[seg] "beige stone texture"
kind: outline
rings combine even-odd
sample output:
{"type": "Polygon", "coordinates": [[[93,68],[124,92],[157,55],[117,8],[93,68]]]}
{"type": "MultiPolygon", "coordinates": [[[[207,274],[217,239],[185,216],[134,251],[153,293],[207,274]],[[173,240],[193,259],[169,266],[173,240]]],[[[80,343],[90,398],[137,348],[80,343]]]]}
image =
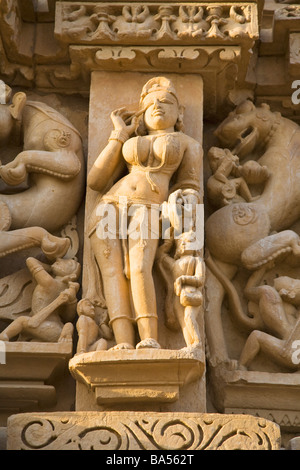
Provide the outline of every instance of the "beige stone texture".
{"type": "MultiPolygon", "coordinates": [[[[177,353],[173,350],[180,350],[184,345],[179,333],[174,333],[166,328],[164,317],[164,294],[159,287],[159,277],[154,273],[154,280],[156,288],[157,310],[158,319],[154,318],[155,302],[148,297],[147,288],[140,287],[140,291],[133,295],[134,282],[138,282],[132,280],[132,295],[138,296],[140,303],[149,304],[150,310],[139,320],[140,313],[136,314],[139,335],[145,335],[136,340],[132,335],[136,335],[130,323],[127,327],[125,315],[127,310],[126,300],[119,301],[117,297],[125,298],[121,287],[115,291],[116,286],[110,291],[106,284],[105,272],[96,272],[95,256],[99,264],[98,251],[93,251],[96,239],[91,246],[88,235],[91,231],[91,214],[100,193],[88,188],[86,203],[86,221],[85,252],[83,264],[83,289],[82,298],[91,301],[96,311],[101,307],[108,307],[108,315],[113,315],[109,313],[117,310],[113,303],[119,302],[118,314],[110,317],[110,322],[114,335],[113,340],[108,336],[108,348],[134,348],[137,342],[137,349],[145,341],[154,340],[162,350],[138,350],[133,354],[129,351],[121,350],[115,355],[109,351],[103,351],[95,353],[88,353],[82,360],[79,355],[70,362],[70,369],[74,377],[82,377],[81,361],[85,368],[89,360],[92,372],[88,372],[89,379],[84,379],[84,383],[96,391],[96,402],[102,406],[105,402],[113,406],[120,402],[147,401],[146,397],[149,393],[149,403],[156,402],[173,402],[179,398],[178,391],[180,385],[185,383],[186,379],[181,377],[180,371],[185,369],[185,357],[189,356],[189,347],[194,347],[198,341],[200,349],[200,363],[197,351],[195,349],[195,365],[199,364],[201,372],[197,374],[200,380],[193,385],[194,393],[199,393],[199,399],[195,401],[186,397],[183,402],[183,409],[205,411],[205,392],[203,371],[204,367],[203,357],[204,334],[202,299],[199,306],[189,307],[189,302],[181,304],[181,316],[186,308],[185,315],[195,315],[199,311],[197,315],[200,328],[198,339],[184,332],[187,352],[177,353]],[[111,379],[105,378],[106,370],[104,366],[105,362],[114,364],[123,385],[124,398],[119,389],[112,385],[111,398],[107,387],[100,389],[94,382],[93,375],[98,376],[97,367],[92,365],[92,357],[98,364],[98,356],[101,363],[104,376],[100,381],[110,383],[111,379]],[[149,382],[147,378],[144,393],[142,381],[138,391],[136,384],[139,380],[139,374],[135,372],[135,367],[141,366],[130,366],[130,372],[127,365],[128,361],[138,364],[145,362],[145,367],[149,367],[149,382]],[[162,366],[168,368],[168,356],[170,360],[170,374],[174,373],[174,378],[170,378],[172,391],[168,391],[164,383],[163,375],[159,378],[162,366]],[[101,276],[107,290],[101,291],[101,276]],[[154,317],[148,321],[147,314],[150,319],[150,314],[154,317]],[[150,362],[146,365],[146,356],[150,362]],[[191,309],[189,314],[187,313],[187,309],[191,309]],[[96,279],[92,283],[91,279],[96,279]],[[149,360],[153,356],[153,361],[149,360]]],[[[114,146],[122,144],[110,142],[107,146],[107,142],[112,130],[112,123],[109,117],[113,110],[122,106],[132,112],[137,109],[139,99],[142,88],[149,79],[156,79],[153,75],[133,73],[127,73],[122,76],[122,81],[117,73],[105,72],[94,72],[92,75],[89,128],[90,141],[88,165],[88,182],[94,190],[101,183],[101,172],[94,177],[94,173],[100,164],[100,158],[104,158],[106,152],[114,152],[114,146]],[[104,149],[97,161],[95,161],[102,149],[104,149]],[[90,182],[95,180],[95,184],[90,182]]],[[[185,134],[177,134],[180,138],[191,139],[186,142],[194,142],[201,145],[202,139],[202,82],[201,78],[188,75],[178,76],[174,75],[168,75],[163,80],[171,80],[178,95],[178,102],[184,106],[184,122],[185,134]],[[193,90],[193,97],[187,92],[188,88],[193,90]]],[[[190,178],[191,188],[198,188],[201,202],[203,194],[201,152],[195,173],[194,180],[190,178]]],[[[102,262],[116,271],[115,276],[120,276],[111,259],[111,251],[108,251],[102,262]]],[[[77,401],[77,409],[83,410],[92,405],[84,401],[82,393],[77,401]]],[[[129,261],[134,271],[134,263],[138,261],[138,256],[147,256],[147,250],[139,253],[129,261]]],[[[130,193],[133,183],[129,182],[127,190],[119,195],[134,199],[130,193]]],[[[184,325],[180,319],[183,332],[190,327],[184,325]]],[[[190,356],[192,362],[194,353],[191,349],[190,356]]],[[[153,203],[164,202],[154,198],[153,203]]],[[[150,185],[145,179],[145,189],[150,185]]],[[[178,284],[178,292],[180,293],[182,287],[178,284]]],[[[148,198],[156,192],[150,191],[148,198]]],[[[199,228],[203,232],[203,225],[199,228]]],[[[109,369],[114,370],[111,364],[109,369]]],[[[144,176],[140,175],[143,182],[144,176]]],[[[138,187],[143,187],[141,182],[138,187]]],[[[86,393],[86,401],[89,395],[86,393]]],[[[155,182],[159,181],[157,176],[155,182]]],[[[176,409],[180,409],[180,404],[176,409]]],[[[116,158],[112,156],[108,158],[116,158]]]]}
{"type": "Polygon", "coordinates": [[[145,450],[149,451],[166,450],[180,451],[215,450],[280,450],[280,433],[278,425],[267,421],[262,418],[257,418],[250,416],[234,415],[179,413],[115,413],[92,413],[77,412],[73,413],[44,413],[17,415],[10,417],[8,431],[8,450],[108,450],[112,451],[145,450]]]}
{"type": "MultiPolygon", "coordinates": [[[[202,2],[153,1],[111,2],[40,0],[0,0],[0,449],[48,449],[155,450],[246,449],[256,450],[299,449],[300,421],[299,394],[300,350],[299,189],[300,115],[300,2],[267,0],[202,2]],[[100,221],[92,212],[97,198],[136,195],[137,187],[148,202],[163,204],[163,218],[175,230],[182,220],[179,211],[191,203],[190,224],[194,223],[196,202],[204,202],[201,236],[206,235],[204,249],[190,253],[191,229],[173,242],[148,243],[141,237],[135,245],[129,236],[122,243],[123,263],[117,264],[117,244],[99,242],[91,234],[89,225],[100,221]],[[195,172],[189,183],[154,201],[163,185],[160,164],[183,151],[186,174],[195,172]],[[123,155],[130,171],[112,175],[112,165],[123,155]],[[140,94],[146,83],[147,90],[139,108],[140,94]],[[137,128],[139,118],[145,125],[137,128]]],[[[135,223],[141,215],[141,209],[131,217],[135,223]]]]}
{"type": "MultiPolygon", "coordinates": [[[[88,389],[93,391],[98,405],[108,405],[113,406],[120,403],[134,404],[171,403],[179,399],[182,392],[181,387],[202,378],[204,370],[204,351],[192,352],[183,349],[178,351],[145,349],[141,351],[129,350],[99,351],[78,355],[71,359],[69,365],[71,373],[76,380],[86,385],[88,389]]],[[[84,409],[84,403],[78,403],[77,410],[84,409]]]]}

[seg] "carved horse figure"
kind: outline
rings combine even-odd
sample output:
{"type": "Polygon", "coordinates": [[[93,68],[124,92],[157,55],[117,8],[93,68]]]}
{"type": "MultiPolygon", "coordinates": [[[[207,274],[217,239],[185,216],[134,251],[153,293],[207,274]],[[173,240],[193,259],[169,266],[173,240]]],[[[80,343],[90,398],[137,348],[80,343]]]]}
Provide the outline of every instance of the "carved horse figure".
{"type": "Polygon", "coordinates": [[[49,259],[63,256],[68,248],[68,240],[51,235],[68,223],[77,211],[83,196],[84,186],[84,167],[81,137],[72,124],[62,115],[44,103],[29,101],[24,93],[20,92],[15,94],[11,103],[0,104],[0,147],[5,149],[7,144],[23,145],[23,150],[11,162],[0,166],[0,177],[7,186],[0,194],[0,258],[12,252],[33,246],[40,246],[49,259]],[[27,188],[20,191],[10,189],[23,183],[27,181],[27,188]]]}
{"type": "Polygon", "coordinates": [[[214,278],[208,274],[208,285],[212,282],[211,288],[213,293],[209,299],[211,308],[207,320],[207,329],[211,345],[211,353],[214,358],[215,363],[228,361],[224,338],[221,342],[222,330],[220,316],[224,293],[227,294],[230,309],[241,327],[249,331],[264,329],[265,325],[259,315],[251,316],[243,311],[237,293],[233,287],[231,281],[240,266],[253,271],[268,263],[290,254],[298,258],[300,254],[300,240],[298,234],[289,228],[298,221],[300,214],[300,130],[298,125],[276,113],[271,112],[268,106],[264,104],[257,108],[251,101],[246,101],[238,106],[220,125],[215,132],[222,146],[228,148],[241,159],[250,155],[258,155],[258,165],[253,167],[249,164],[248,181],[262,183],[260,168],[268,169],[269,176],[265,182],[261,195],[252,202],[239,202],[223,207],[212,214],[206,222],[207,265],[214,278]],[[219,282],[215,282],[215,277],[219,282]]]}

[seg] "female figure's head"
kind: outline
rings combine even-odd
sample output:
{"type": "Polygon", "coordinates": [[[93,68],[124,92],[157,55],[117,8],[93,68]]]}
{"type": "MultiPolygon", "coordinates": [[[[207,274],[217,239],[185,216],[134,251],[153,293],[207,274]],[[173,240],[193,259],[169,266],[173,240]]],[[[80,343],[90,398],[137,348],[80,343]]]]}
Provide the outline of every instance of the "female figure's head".
{"type": "Polygon", "coordinates": [[[183,130],[183,107],[179,105],[178,99],[174,88],[170,80],[164,77],[156,77],[149,80],[143,87],[140,100],[140,107],[143,111],[143,120],[138,130],[138,134],[145,134],[152,131],[164,131],[171,132],[183,130]]]}

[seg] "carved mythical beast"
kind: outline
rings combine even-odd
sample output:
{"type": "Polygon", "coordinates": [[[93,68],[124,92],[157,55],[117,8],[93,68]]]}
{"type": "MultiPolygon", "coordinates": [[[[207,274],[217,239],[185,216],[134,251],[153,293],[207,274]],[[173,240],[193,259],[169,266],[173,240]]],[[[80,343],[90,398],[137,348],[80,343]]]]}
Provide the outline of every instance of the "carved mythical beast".
{"type": "Polygon", "coordinates": [[[271,112],[268,106],[264,104],[257,108],[251,101],[246,101],[238,106],[221,124],[215,132],[224,148],[228,148],[241,159],[247,157],[248,161],[243,167],[243,175],[248,183],[254,183],[260,188],[254,202],[234,202],[214,212],[206,222],[207,265],[211,273],[219,280],[218,284],[210,276],[208,283],[212,282],[211,287],[213,294],[210,299],[210,312],[207,318],[207,329],[215,362],[223,362],[228,360],[221,322],[221,308],[225,292],[229,302],[229,307],[239,326],[250,332],[254,330],[269,332],[278,337],[264,322],[258,308],[254,316],[243,310],[239,296],[231,281],[240,266],[254,272],[273,262],[278,263],[289,257],[295,262],[300,261],[300,240],[298,234],[291,228],[300,218],[300,129],[298,125],[276,113],[271,112]],[[263,180],[262,176],[264,168],[268,168],[268,178],[263,180]]]}
{"type": "Polygon", "coordinates": [[[0,106],[0,146],[3,156],[7,159],[7,147],[24,148],[14,159],[0,166],[0,177],[7,186],[2,187],[0,193],[0,257],[15,251],[32,246],[41,246],[44,252],[50,259],[64,255],[68,247],[68,239],[61,239],[51,235],[68,223],[77,211],[83,196],[84,186],[84,167],[81,137],[72,124],[62,115],[44,103],[29,101],[24,93],[20,92],[15,94],[11,104],[9,103],[11,91],[6,85],[6,98],[0,106]],[[20,189],[20,185],[25,182],[27,186],[20,189]]]}

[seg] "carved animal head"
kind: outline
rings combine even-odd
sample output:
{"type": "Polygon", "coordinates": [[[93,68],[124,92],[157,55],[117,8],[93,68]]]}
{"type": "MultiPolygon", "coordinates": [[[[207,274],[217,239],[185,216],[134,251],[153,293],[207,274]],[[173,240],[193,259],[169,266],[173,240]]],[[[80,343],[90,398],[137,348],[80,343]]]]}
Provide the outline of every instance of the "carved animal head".
{"type": "Polygon", "coordinates": [[[237,106],[237,107],[220,125],[215,132],[215,134],[218,138],[223,146],[228,148],[235,154],[242,158],[250,154],[256,147],[263,145],[270,134],[274,125],[278,120],[279,113],[272,113],[268,105],[263,103],[260,107],[256,107],[251,101],[247,100],[237,106]]]}
{"type": "Polygon", "coordinates": [[[4,145],[9,142],[17,126],[18,128],[22,119],[22,115],[24,107],[26,103],[26,97],[25,93],[20,92],[15,94],[12,100],[11,104],[9,104],[10,99],[11,95],[11,90],[8,86],[4,85],[4,90],[1,94],[0,115],[0,145],[4,145]]]}

